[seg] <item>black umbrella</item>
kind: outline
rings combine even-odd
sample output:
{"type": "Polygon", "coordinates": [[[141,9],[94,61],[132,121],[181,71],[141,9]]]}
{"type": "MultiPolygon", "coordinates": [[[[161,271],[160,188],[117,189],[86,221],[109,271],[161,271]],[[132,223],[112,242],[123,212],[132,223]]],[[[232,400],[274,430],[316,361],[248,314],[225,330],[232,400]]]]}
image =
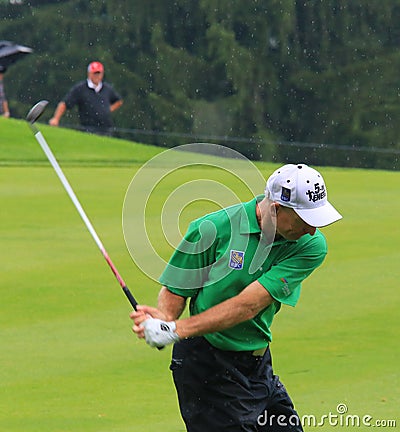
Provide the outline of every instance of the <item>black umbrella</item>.
{"type": "Polygon", "coordinates": [[[13,42],[7,41],[0,41],[0,73],[6,71],[9,66],[23,57],[27,54],[34,52],[31,48],[25,46],[19,45],[13,42]]]}

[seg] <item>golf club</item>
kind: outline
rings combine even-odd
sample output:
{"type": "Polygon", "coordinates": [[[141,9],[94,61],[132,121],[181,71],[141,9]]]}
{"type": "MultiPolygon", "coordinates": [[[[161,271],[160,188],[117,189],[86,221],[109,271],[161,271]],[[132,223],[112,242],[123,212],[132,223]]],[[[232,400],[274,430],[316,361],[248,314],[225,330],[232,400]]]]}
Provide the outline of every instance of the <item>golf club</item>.
{"type": "Polygon", "coordinates": [[[48,103],[46,100],[42,100],[32,107],[28,113],[26,119],[28,121],[33,132],[42,149],[56,172],[60,180],[93,238],[94,240],[112,271],[133,308],[136,310],[137,302],[128,288],[107,253],[103,245],[81,205],[59,165],[54,155],[48,145],[42,134],[38,129],[35,124],[44,111],[48,103]]]}

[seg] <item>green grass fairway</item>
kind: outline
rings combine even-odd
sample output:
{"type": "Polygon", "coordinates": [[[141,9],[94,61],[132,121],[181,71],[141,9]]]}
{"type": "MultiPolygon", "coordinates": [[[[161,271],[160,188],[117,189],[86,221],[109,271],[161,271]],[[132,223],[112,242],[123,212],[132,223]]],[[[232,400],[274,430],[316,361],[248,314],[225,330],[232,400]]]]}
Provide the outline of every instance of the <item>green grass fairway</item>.
{"type": "MultiPolygon", "coordinates": [[[[0,432],[171,432],[184,431],[169,370],[170,347],[158,352],[137,340],[131,332],[130,306],[63,188],[25,122],[0,118],[0,227],[1,249],[0,286],[0,432]]],[[[328,185],[330,199],[345,217],[342,221],[324,230],[329,243],[329,254],[324,264],[303,285],[302,296],[297,308],[284,307],[274,321],[272,350],[275,370],[287,387],[301,415],[315,416],[317,422],[324,416],[335,415],[338,404],[347,404],[349,416],[372,416],[371,425],[378,420],[396,420],[399,427],[400,386],[399,377],[399,322],[400,296],[397,281],[400,259],[399,201],[400,173],[393,172],[331,168],[321,168],[328,185]]],[[[136,171],[161,149],[129,142],[41,126],[42,131],[112,259],[139,302],[155,304],[159,287],[136,267],[127,251],[121,225],[122,208],[126,191],[136,171]]],[[[183,229],[188,220],[208,210],[207,206],[194,204],[186,208],[179,224],[183,229]]],[[[194,168],[183,173],[184,178],[216,178],[215,169],[194,168]]],[[[326,418],[323,426],[305,428],[309,430],[339,430],[326,418]]],[[[266,178],[277,165],[259,163],[258,167],[266,178]]],[[[161,241],[162,232],[156,228],[162,254],[168,255],[170,248],[161,241]]],[[[149,217],[157,223],[159,206],[149,207],[149,217]]],[[[341,426],[342,430],[367,430],[366,426],[341,426]]],[[[246,200],[246,193],[240,190],[239,195],[246,200]]]]}

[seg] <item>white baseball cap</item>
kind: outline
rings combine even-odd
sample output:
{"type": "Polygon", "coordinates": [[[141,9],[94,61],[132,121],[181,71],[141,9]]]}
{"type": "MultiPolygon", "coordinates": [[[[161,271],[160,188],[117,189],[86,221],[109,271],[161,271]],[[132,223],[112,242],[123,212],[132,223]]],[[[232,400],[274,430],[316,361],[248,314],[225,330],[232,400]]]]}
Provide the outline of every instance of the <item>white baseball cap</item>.
{"type": "Polygon", "coordinates": [[[283,206],[292,208],[300,217],[304,221],[311,226],[316,227],[322,227],[334,223],[342,218],[341,214],[328,202],[327,195],[327,191],[323,177],[318,171],[304,164],[287,164],[278,169],[268,178],[266,186],[265,195],[271,200],[279,203],[283,206]]]}

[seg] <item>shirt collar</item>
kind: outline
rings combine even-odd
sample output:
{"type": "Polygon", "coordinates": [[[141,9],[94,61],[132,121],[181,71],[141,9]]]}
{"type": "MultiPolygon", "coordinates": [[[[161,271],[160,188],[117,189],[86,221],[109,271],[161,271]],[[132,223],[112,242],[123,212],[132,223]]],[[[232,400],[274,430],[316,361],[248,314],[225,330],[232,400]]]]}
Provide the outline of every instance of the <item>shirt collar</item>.
{"type": "MultiPolygon", "coordinates": [[[[256,204],[264,199],[264,195],[259,195],[248,202],[243,203],[244,213],[243,211],[241,215],[240,226],[240,234],[260,234],[261,230],[256,215],[256,204]]],[[[296,240],[289,240],[282,238],[278,240],[274,240],[273,243],[275,245],[292,242],[296,242],[296,240]]]]}
{"type": "Polygon", "coordinates": [[[94,89],[94,90],[97,94],[102,89],[103,85],[102,81],[96,86],[88,77],[87,82],[87,84],[89,88],[94,89]]]}
{"type": "Polygon", "coordinates": [[[257,202],[261,201],[264,197],[263,195],[260,195],[248,202],[243,203],[244,212],[242,212],[240,223],[240,233],[243,234],[260,233],[261,231],[260,227],[257,220],[256,213],[256,206],[257,202]]]}

